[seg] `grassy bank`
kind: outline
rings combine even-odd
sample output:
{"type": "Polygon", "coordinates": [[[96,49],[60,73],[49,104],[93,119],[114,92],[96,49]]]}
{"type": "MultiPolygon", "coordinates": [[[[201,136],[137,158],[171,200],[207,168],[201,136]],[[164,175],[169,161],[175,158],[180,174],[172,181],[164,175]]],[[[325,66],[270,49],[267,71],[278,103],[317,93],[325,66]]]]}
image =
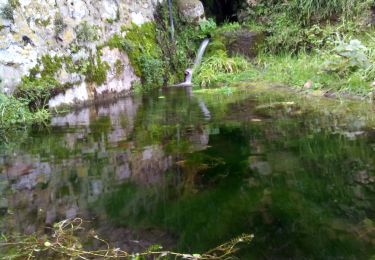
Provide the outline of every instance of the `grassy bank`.
{"type": "Polygon", "coordinates": [[[259,81],[273,83],[314,90],[319,89],[325,92],[343,92],[350,95],[368,96],[372,97],[373,83],[375,79],[375,37],[372,36],[374,31],[370,1],[342,1],[294,0],[281,3],[274,0],[272,4],[267,1],[257,1],[253,5],[242,11],[242,19],[239,23],[225,24],[212,31],[213,39],[212,44],[218,51],[209,51],[196,75],[195,80],[196,85],[203,87],[226,84],[241,81],[259,81]],[[234,32],[243,30],[257,32],[265,36],[257,47],[257,58],[245,60],[242,56],[228,57],[228,51],[220,36],[225,32],[234,32]]]}

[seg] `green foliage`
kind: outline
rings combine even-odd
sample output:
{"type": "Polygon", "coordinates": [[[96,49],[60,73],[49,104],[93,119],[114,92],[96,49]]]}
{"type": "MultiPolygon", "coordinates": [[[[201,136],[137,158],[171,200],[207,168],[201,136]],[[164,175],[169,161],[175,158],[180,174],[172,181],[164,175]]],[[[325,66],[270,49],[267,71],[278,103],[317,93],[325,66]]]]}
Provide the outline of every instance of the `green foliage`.
{"type": "Polygon", "coordinates": [[[55,35],[57,36],[58,35],[63,32],[67,25],[64,22],[62,15],[60,13],[56,13],[54,20],[55,35]]]}
{"type": "Polygon", "coordinates": [[[5,125],[10,124],[21,123],[27,121],[31,116],[31,115],[26,104],[20,101],[13,97],[9,97],[4,95],[5,94],[0,93],[0,110],[1,128],[5,125]]]}
{"type": "Polygon", "coordinates": [[[155,14],[155,18],[157,34],[157,42],[159,46],[162,46],[161,50],[162,54],[161,56],[165,69],[165,73],[164,77],[166,83],[173,84],[180,82],[184,79],[184,72],[186,68],[191,67],[195,58],[197,49],[202,40],[207,37],[216,26],[215,22],[211,19],[205,22],[201,22],[200,26],[194,26],[183,21],[180,17],[176,3],[176,1],[173,1],[172,12],[174,20],[175,30],[175,41],[171,41],[169,30],[170,30],[168,6],[166,1],[158,6],[155,14]]]}
{"type": "Polygon", "coordinates": [[[332,20],[336,19],[340,16],[345,17],[346,20],[362,14],[367,9],[374,3],[370,0],[360,0],[356,1],[348,0],[293,0],[281,1],[275,0],[271,1],[265,0],[259,0],[254,5],[247,9],[243,15],[248,21],[263,17],[266,19],[270,16],[276,13],[287,13],[292,20],[300,21],[304,25],[310,25],[314,23],[331,19],[332,20]]]}
{"type": "Polygon", "coordinates": [[[25,124],[37,122],[41,123],[46,121],[49,119],[50,115],[48,111],[43,109],[41,110],[37,110],[34,114],[29,111],[27,102],[23,102],[22,100],[19,100],[14,97],[10,97],[0,93],[0,128],[7,128],[15,124],[25,124]]]}
{"type": "MultiPolygon", "coordinates": [[[[117,48],[127,53],[137,76],[141,77],[144,86],[148,89],[161,86],[164,82],[165,69],[163,60],[161,54],[161,50],[157,43],[155,23],[149,22],[139,26],[134,24],[130,27],[125,27],[121,29],[126,32],[126,38],[116,34],[105,43],[111,48],[117,48]]],[[[123,70],[123,66],[115,66],[117,74],[117,68],[123,70]]]]}
{"type": "Polygon", "coordinates": [[[38,60],[38,64],[30,70],[30,74],[28,76],[24,76],[20,85],[18,85],[16,90],[14,94],[21,100],[29,105],[30,109],[33,111],[46,107],[49,99],[53,96],[63,91],[65,87],[60,84],[55,78],[55,74],[60,70],[68,58],[48,55],[44,55],[38,60]]]}
{"type": "Polygon", "coordinates": [[[115,69],[115,73],[117,77],[120,77],[122,74],[124,70],[124,66],[122,62],[120,61],[122,60],[117,59],[114,65],[115,69]]]}
{"type": "Polygon", "coordinates": [[[241,57],[240,56],[231,58],[227,56],[226,52],[222,51],[218,51],[216,54],[204,60],[204,61],[198,70],[196,75],[193,81],[197,83],[202,87],[206,87],[213,83],[218,81],[222,81],[224,77],[231,74],[235,74],[246,70],[250,68],[248,61],[241,57]]]}
{"type": "Polygon", "coordinates": [[[211,18],[209,18],[209,19],[201,21],[199,24],[200,29],[203,34],[208,35],[212,33],[217,27],[216,22],[211,18]]]}
{"type": "Polygon", "coordinates": [[[252,30],[264,32],[266,36],[264,50],[275,54],[280,53],[297,53],[301,51],[309,51],[318,48],[325,47],[326,40],[337,32],[341,34],[347,34],[352,35],[366,29],[359,21],[370,9],[370,1],[364,0],[359,1],[341,0],[331,0],[327,1],[319,0],[300,0],[278,1],[264,1],[257,1],[257,4],[247,10],[247,14],[246,23],[252,30]]]}
{"type": "Polygon", "coordinates": [[[357,39],[351,40],[348,43],[341,39],[339,39],[336,44],[335,48],[331,52],[329,57],[330,59],[325,65],[327,71],[335,72],[342,76],[346,76],[351,73],[359,69],[366,69],[371,65],[367,56],[368,49],[357,39]]]}
{"type": "Polygon", "coordinates": [[[336,92],[343,91],[364,96],[369,94],[371,92],[371,88],[370,84],[366,78],[364,78],[364,70],[358,69],[345,76],[343,76],[338,73],[334,73],[326,70],[325,64],[330,56],[319,54],[311,54],[301,53],[297,55],[261,55],[258,59],[258,65],[255,72],[246,72],[240,76],[238,80],[246,79],[252,81],[262,81],[279,83],[295,87],[302,88],[306,82],[310,80],[313,84],[309,90],[318,90],[322,89],[331,90],[336,92]]]}
{"type": "Polygon", "coordinates": [[[80,43],[85,43],[94,41],[98,39],[98,35],[97,28],[94,26],[87,23],[89,22],[85,21],[84,20],[76,29],[76,33],[77,41],[80,43]]]}
{"type": "Polygon", "coordinates": [[[101,85],[106,82],[107,77],[107,73],[110,67],[107,62],[103,62],[101,59],[99,53],[96,57],[96,59],[92,56],[90,57],[88,62],[84,63],[82,67],[80,68],[80,72],[84,74],[86,78],[85,79],[87,82],[92,83],[96,83],[97,85],[101,85]]]}
{"type": "Polygon", "coordinates": [[[15,92],[15,96],[19,98],[22,102],[27,103],[32,111],[35,111],[41,108],[45,108],[47,106],[49,98],[55,94],[61,92],[63,87],[61,85],[57,80],[50,76],[45,76],[47,77],[37,78],[23,77],[22,82],[17,88],[15,92]]]}
{"type": "Polygon", "coordinates": [[[160,48],[157,44],[155,23],[149,22],[139,26],[134,24],[129,28],[123,28],[126,32],[125,42],[123,44],[125,50],[127,49],[129,57],[137,75],[142,77],[143,73],[140,62],[141,59],[152,58],[159,59],[161,53],[160,48]]]}
{"type": "Polygon", "coordinates": [[[348,0],[294,0],[290,2],[290,12],[294,14],[297,17],[301,19],[306,23],[309,23],[314,21],[318,21],[326,19],[331,18],[336,15],[343,15],[346,17],[352,17],[357,14],[363,11],[364,8],[368,7],[371,1],[363,0],[356,1],[348,0]]]}
{"type": "Polygon", "coordinates": [[[43,69],[40,73],[42,77],[46,77],[55,75],[62,67],[62,66],[64,59],[64,58],[56,56],[53,57],[49,55],[45,55],[41,57],[40,64],[42,65],[43,69]]]}
{"type": "Polygon", "coordinates": [[[106,45],[110,47],[111,49],[116,48],[125,52],[126,52],[129,50],[130,46],[128,46],[128,42],[126,41],[125,37],[123,37],[118,34],[114,34],[107,42],[106,45]]]}
{"type": "Polygon", "coordinates": [[[46,19],[35,19],[35,24],[39,26],[46,27],[49,25],[51,21],[50,22],[50,18],[46,19]]]}

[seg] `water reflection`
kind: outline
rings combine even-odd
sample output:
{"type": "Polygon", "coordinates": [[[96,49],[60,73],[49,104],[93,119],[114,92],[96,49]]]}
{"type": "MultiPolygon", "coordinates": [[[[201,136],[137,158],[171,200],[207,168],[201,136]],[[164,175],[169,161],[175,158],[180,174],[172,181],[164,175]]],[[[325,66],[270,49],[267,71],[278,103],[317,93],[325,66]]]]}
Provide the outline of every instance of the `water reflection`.
{"type": "Polygon", "coordinates": [[[14,228],[21,233],[44,232],[44,226],[66,218],[79,216],[89,220],[103,232],[116,241],[130,238],[119,234],[130,234],[148,240],[150,232],[136,232],[151,228],[157,231],[159,243],[173,244],[183,251],[201,252],[243,232],[255,234],[254,244],[242,251],[241,258],[298,258],[351,257],[366,258],[374,254],[375,228],[375,174],[374,149],[370,144],[375,143],[373,131],[366,128],[363,118],[339,117],[333,114],[319,114],[292,102],[279,102],[263,103],[250,94],[214,95],[207,97],[195,97],[181,90],[170,90],[147,97],[127,98],[112,103],[89,107],[76,112],[52,118],[52,128],[32,131],[22,138],[10,142],[0,157],[0,191],[3,197],[0,201],[4,229],[14,228]]]}

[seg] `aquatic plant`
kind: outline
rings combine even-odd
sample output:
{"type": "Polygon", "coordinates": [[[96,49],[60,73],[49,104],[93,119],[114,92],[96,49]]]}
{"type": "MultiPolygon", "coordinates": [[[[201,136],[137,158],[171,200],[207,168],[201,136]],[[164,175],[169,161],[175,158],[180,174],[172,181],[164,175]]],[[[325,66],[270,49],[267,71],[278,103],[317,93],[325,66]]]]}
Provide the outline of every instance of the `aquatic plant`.
{"type": "Polygon", "coordinates": [[[54,257],[56,258],[65,257],[85,259],[93,258],[110,259],[146,259],[146,257],[156,257],[159,259],[168,259],[172,257],[175,259],[194,259],[198,260],[202,259],[229,259],[235,252],[239,250],[238,245],[249,243],[253,240],[253,235],[244,234],[202,254],[186,254],[163,250],[161,245],[156,245],[152,246],[143,252],[136,253],[132,253],[110,246],[108,243],[93,232],[87,234],[90,238],[99,242],[106,249],[92,250],[86,250],[78,234],[84,230],[82,219],[76,218],[62,221],[55,224],[52,229],[52,234],[41,237],[36,234],[27,236],[7,236],[2,234],[0,245],[0,250],[3,256],[9,257],[10,259],[28,257],[28,258],[41,257],[54,257]]]}

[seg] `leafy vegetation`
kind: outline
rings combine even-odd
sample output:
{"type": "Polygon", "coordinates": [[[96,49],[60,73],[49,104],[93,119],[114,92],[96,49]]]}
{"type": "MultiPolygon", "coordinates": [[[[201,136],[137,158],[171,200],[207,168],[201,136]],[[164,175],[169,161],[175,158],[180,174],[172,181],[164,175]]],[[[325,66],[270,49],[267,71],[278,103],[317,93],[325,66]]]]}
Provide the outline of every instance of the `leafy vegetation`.
{"type": "Polygon", "coordinates": [[[239,56],[235,57],[228,57],[227,53],[223,51],[217,51],[216,54],[204,60],[204,63],[198,68],[197,75],[194,80],[197,83],[202,87],[208,87],[209,85],[219,81],[224,78],[228,74],[235,74],[247,70],[250,66],[247,60],[239,56]]]}
{"type": "Polygon", "coordinates": [[[109,70],[109,66],[107,62],[103,62],[101,59],[100,55],[97,55],[96,58],[94,56],[90,56],[88,62],[84,62],[80,68],[80,72],[87,78],[85,78],[86,82],[92,83],[96,83],[97,85],[101,85],[106,81],[107,77],[107,71],[109,70]]]}
{"type": "MultiPolygon", "coordinates": [[[[371,83],[375,80],[374,67],[374,40],[370,33],[374,30],[370,24],[370,18],[372,1],[349,1],[345,0],[331,1],[308,0],[272,1],[261,1],[253,1],[247,9],[242,11],[240,23],[225,23],[211,32],[212,39],[206,53],[207,58],[195,77],[194,82],[198,85],[207,87],[222,82],[251,81],[262,81],[280,83],[306,89],[340,92],[342,91],[363,96],[372,96],[372,90],[371,83]],[[266,36],[260,47],[257,58],[248,62],[247,66],[240,66],[244,69],[222,74],[217,68],[211,67],[209,63],[219,64],[225,61],[226,56],[218,54],[227,52],[226,42],[219,36],[225,31],[238,31],[243,29],[262,33],[266,36]]],[[[240,64],[246,64],[245,60],[240,64]]]]}
{"type": "Polygon", "coordinates": [[[47,122],[50,116],[48,111],[43,109],[35,111],[34,113],[30,112],[27,102],[21,101],[13,97],[9,97],[1,93],[0,94],[0,129],[6,129],[13,125],[17,124],[21,124],[38,123],[47,122]]]}

